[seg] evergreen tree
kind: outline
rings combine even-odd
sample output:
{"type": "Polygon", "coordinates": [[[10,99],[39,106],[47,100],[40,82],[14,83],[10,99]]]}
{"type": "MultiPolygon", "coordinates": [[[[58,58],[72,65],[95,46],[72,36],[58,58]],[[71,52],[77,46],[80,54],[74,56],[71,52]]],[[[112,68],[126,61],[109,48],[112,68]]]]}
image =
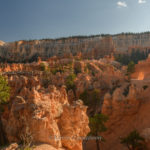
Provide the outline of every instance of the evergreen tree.
{"type": "MultiPolygon", "coordinates": [[[[91,131],[90,131],[89,135],[96,136],[97,137],[96,140],[97,150],[100,150],[99,141],[98,136],[99,138],[99,133],[105,132],[107,129],[105,125],[105,123],[108,119],[108,117],[103,114],[95,114],[94,116],[89,119],[89,126],[91,131]]],[[[104,140],[102,136],[101,139],[102,140],[104,140]]]]}
{"type": "Polygon", "coordinates": [[[145,139],[141,136],[140,135],[138,132],[138,131],[135,130],[130,133],[129,134],[129,135],[125,137],[120,139],[121,140],[121,144],[125,145],[128,149],[129,150],[146,150],[145,139]]]}
{"type": "Polygon", "coordinates": [[[10,88],[9,88],[7,80],[2,76],[0,74],[0,145],[2,145],[6,144],[7,140],[6,139],[5,134],[3,130],[3,127],[1,117],[3,109],[5,105],[6,103],[7,105],[8,101],[10,94],[9,95],[10,91],[10,88]]]}
{"type": "Polygon", "coordinates": [[[135,64],[132,60],[128,65],[127,72],[129,73],[133,73],[135,68],[135,64]]]}

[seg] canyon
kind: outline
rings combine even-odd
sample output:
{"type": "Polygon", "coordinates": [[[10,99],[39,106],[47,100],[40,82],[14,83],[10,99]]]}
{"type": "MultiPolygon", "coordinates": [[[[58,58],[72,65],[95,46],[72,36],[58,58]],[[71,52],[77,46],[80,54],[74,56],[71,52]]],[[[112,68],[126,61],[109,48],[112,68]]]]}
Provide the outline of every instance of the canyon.
{"type": "MultiPolygon", "coordinates": [[[[4,112],[2,114],[2,120],[3,128],[9,143],[19,143],[25,137],[29,137],[32,142],[36,145],[36,148],[42,150],[42,148],[46,147],[50,149],[82,150],[82,143],[84,139],[90,131],[88,124],[89,124],[89,120],[87,114],[92,114],[95,108],[88,108],[80,98],[80,96],[85,90],[89,91],[95,89],[101,90],[100,94],[103,98],[105,91],[113,87],[113,84],[119,80],[120,82],[124,82],[125,79],[122,72],[120,64],[105,58],[100,60],[78,60],[70,58],[68,59],[60,59],[52,58],[47,61],[41,61],[39,58],[39,61],[28,64],[9,64],[5,63],[0,65],[0,71],[3,76],[7,78],[9,86],[11,87],[10,95],[10,99],[8,105],[4,108],[4,112]],[[67,80],[70,75],[75,73],[76,75],[74,82],[75,89],[68,86],[67,80]],[[45,65],[47,72],[44,71],[42,65],[45,65]],[[61,66],[63,71],[58,70],[56,69],[61,66]],[[50,71],[47,71],[48,67],[50,67],[50,71]],[[52,72],[54,68],[57,72],[52,72]]],[[[101,100],[96,108],[98,113],[101,111],[101,100]]],[[[12,144],[10,147],[17,146],[12,144]]]]}
{"type": "Polygon", "coordinates": [[[6,104],[1,116],[2,124],[5,135],[10,145],[1,150],[18,150],[22,141],[29,140],[35,147],[32,149],[39,150],[96,150],[96,144],[95,140],[89,140],[85,142],[84,138],[86,138],[90,132],[89,119],[94,114],[104,114],[109,118],[106,123],[107,131],[99,134],[104,137],[105,142],[98,141],[102,150],[128,150],[125,146],[120,143],[120,138],[126,136],[135,129],[144,137],[149,150],[150,148],[150,121],[149,117],[150,105],[149,90],[150,92],[150,56],[145,60],[139,61],[134,67],[134,71],[129,73],[128,67],[116,61],[112,54],[128,52],[135,48],[142,50],[149,49],[150,39],[150,33],[142,33],[140,34],[125,34],[89,37],[78,37],[53,40],[44,40],[22,41],[7,43],[0,41],[0,56],[1,60],[0,67],[0,74],[5,77],[10,87],[10,96],[7,106],[6,104]]]}

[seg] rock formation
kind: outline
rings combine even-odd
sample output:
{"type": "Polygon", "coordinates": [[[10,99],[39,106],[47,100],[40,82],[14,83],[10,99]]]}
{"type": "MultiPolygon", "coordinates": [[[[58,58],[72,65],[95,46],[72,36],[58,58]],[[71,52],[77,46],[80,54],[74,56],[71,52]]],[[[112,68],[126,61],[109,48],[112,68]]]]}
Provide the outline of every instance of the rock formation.
{"type": "MultiPolygon", "coordinates": [[[[82,137],[86,137],[89,131],[88,122],[88,118],[86,114],[86,109],[89,116],[94,112],[102,112],[110,118],[106,124],[108,129],[106,133],[101,134],[106,139],[105,143],[99,143],[103,150],[111,150],[112,148],[116,150],[125,149],[120,143],[119,137],[124,137],[129,133],[136,128],[145,138],[149,147],[150,121],[149,117],[150,103],[149,93],[150,89],[150,84],[149,80],[150,74],[149,69],[150,65],[149,57],[147,60],[139,62],[135,67],[135,72],[131,74],[130,78],[126,75],[127,71],[127,67],[123,66],[112,58],[108,57],[102,58],[98,60],[80,60],[80,55],[76,58],[72,57],[64,58],[53,57],[46,61],[44,61],[39,58],[37,64],[36,62],[28,64],[0,64],[0,73],[7,78],[11,89],[11,95],[9,104],[6,108],[2,116],[2,120],[5,132],[10,143],[22,141],[23,135],[32,135],[33,141],[37,145],[37,150],[45,149],[70,150],[82,150],[82,137]],[[95,107],[92,106],[93,102],[93,97],[90,97],[89,108],[83,105],[84,101],[79,100],[81,95],[81,94],[90,92],[96,89],[99,93],[98,102],[95,107]],[[69,78],[69,84],[72,85],[68,87],[67,80],[72,74],[76,79],[69,78]],[[44,65],[44,69],[40,67],[42,63],[44,65]]],[[[86,146],[86,150],[96,149],[94,140],[93,140],[87,142],[86,146]]]]}
{"type": "Polygon", "coordinates": [[[0,46],[3,46],[5,43],[6,42],[0,41],[0,46]]]}
{"type": "Polygon", "coordinates": [[[149,71],[150,63],[150,57],[149,57],[145,60],[141,61],[140,60],[136,66],[135,64],[135,70],[131,77],[132,79],[145,80],[149,80],[150,78],[150,69],[149,71]]]}
{"type": "Polygon", "coordinates": [[[106,150],[110,150],[112,146],[114,150],[119,150],[124,148],[124,146],[120,144],[120,140],[119,139],[120,137],[124,137],[128,134],[135,129],[137,129],[141,135],[145,138],[147,143],[148,149],[150,148],[149,142],[150,140],[149,138],[150,134],[149,135],[150,120],[148,115],[150,112],[150,96],[149,98],[150,84],[148,78],[150,74],[148,71],[148,65],[150,68],[149,57],[147,60],[140,62],[136,65],[135,70],[135,72],[130,76],[135,78],[133,79],[135,80],[131,80],[130,83],[128,90],[129,90],[127,94],[125,96],[124,90],[120,87],[121,88],[115,90],[113,95],[112,96],[108,93],[105,95],[102,112],[108,115],[109,116],[109,120],[107,123],[108,131],[102,135],[108,140],[106,140],[106,144],[102,144],[102,148],[106,150]],[[143,79],[139,80],[138,81],[138,77],[141,73],[141,72],[146,75],[143,79]],[[114,98],[114,93],[115,95],[116,98],[114,98]]]}
{"type": "Polygon", "coordinates": [[[11,104],[10,109],[6,108],[3,114],[2,119],[3,124],[6,135],[10,143],[15,142],[20,142],[24,136],[31,134],[34,143],[38,144],[43,143],[48,144],[56,148],[56,149],[63,148],[70,150],[82,150],[82,139],[79,140],[78,138],[86,136],[90,130],[88,126],[88,118],[86,112],[87,107],[77,101],[75,101],[73,105],[69,104],[65,87],[62,86],[61,88],[57,89],[54,85],[50,85],[47,89],[43,89],[39,84],[38,79],[34,77],[12,76],[8,78],[10,86],[12,87],[11,104]]]}
{"type": "Polygon", "coordinates": [[[129,34],[107,35],[103,36],[99,35],[100,36],[78,37],[72,37],[53,40],[49,39],[42,40],[22,41],[7,43],[0,41],[0,57],[2,61],[15,62],[31,62],[37,60],[39,56],[43,59],[46,59],[53,56],[59,56],[64,57],[74,55],[79,56],[79,54],[84,58],[94,58],[98,59],[103,57],[106,55],[110,55],[113,51],[113,53],[118,52],[120,53],[128,51],[132,51],[133,48],[144,50],[145,49],[150,49],[149,44],[150,46],[150,33],[148,32],[146,33],[133,34],[129,34]]]}
{"type": "Polygon", "coordinates": [[[64,38],[60,39],[50,40],[52,39],[25,41],[20,41],[9,43],[5,43],[0,41],[0,57],[2,61],[15,62],[31,62],[37,60],[39,56],[44,60],[49,58],[50,57],[55,56],[64,57],[68,56],[70,57],[75,56],[92,59],[93,58],[98,59],[104,57],[105,55],[109,55],[112,53],[120,52],[119,53],[123,52],[130,51],[134,48],[145,49],[150,49],[150,33],[142,33],[138,34],[125,34],[111,35],[101,36],[77,37],[64,38]]]}
{"type": "Polygon", "coordinates": [[[14,62],[19,62],[36,61],[39,56],[43,59],[46,59],[53,56],[64,56],[72,54],[73,55],[78,55],[81,51],[83,55],[90,58],[93,56],[98,58],[109,54],[113,52],[114,48],[112,44],[112,38],[103,38],[99,37],[93,38],[88,37],[90,38],[73,38],[54,40],[45,40],[21,41],[10,43],[5,44],[5,45],[0,47],[0,56],[3,61],[14,62]]]}
{"type": "Polygon", "coordinates": [[[121,34],[113,36],[114,46],[115,44],[116,51],[125,51],[129,49],[131,48],[129,47],[135,47],[139,48],[138,47],[140,48],[145,47],[149,47],[150,43],[150,33],[148,32],[149,33],[144,33],[134,34],[130,33],[132,34],[121,34]]]}

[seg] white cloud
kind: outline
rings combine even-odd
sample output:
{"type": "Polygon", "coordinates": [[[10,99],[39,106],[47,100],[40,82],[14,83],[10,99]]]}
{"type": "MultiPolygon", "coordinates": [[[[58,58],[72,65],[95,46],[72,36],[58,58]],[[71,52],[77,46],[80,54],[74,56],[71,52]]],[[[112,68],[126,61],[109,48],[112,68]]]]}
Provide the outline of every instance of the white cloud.
{"type": "Polygon", "coordinates": [[[127,6],[126,2],[122,1],[118,1],[117,4],[119,7],[127,7],[127,6]]]}
{"type": "Polygon", "coordinates": [[[141,4],[146,3],[146,0],[138,0],[138,3],[141,4]]]}

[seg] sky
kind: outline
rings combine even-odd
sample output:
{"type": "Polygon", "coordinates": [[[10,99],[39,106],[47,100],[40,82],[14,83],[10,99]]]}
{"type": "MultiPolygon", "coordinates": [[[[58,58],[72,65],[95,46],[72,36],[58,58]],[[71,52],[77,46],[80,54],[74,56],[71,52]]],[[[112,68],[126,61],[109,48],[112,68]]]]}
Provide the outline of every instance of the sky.
{"type": "Polygon", "coordinates": [[[139,32],[150,31],[150,0],[0,0],[0,40],[8,42],[12,41],[23,40],[53,38],[65,37],[69,36],[82,35],[109,34],[114,34],[124,32],[139,32]]]}

